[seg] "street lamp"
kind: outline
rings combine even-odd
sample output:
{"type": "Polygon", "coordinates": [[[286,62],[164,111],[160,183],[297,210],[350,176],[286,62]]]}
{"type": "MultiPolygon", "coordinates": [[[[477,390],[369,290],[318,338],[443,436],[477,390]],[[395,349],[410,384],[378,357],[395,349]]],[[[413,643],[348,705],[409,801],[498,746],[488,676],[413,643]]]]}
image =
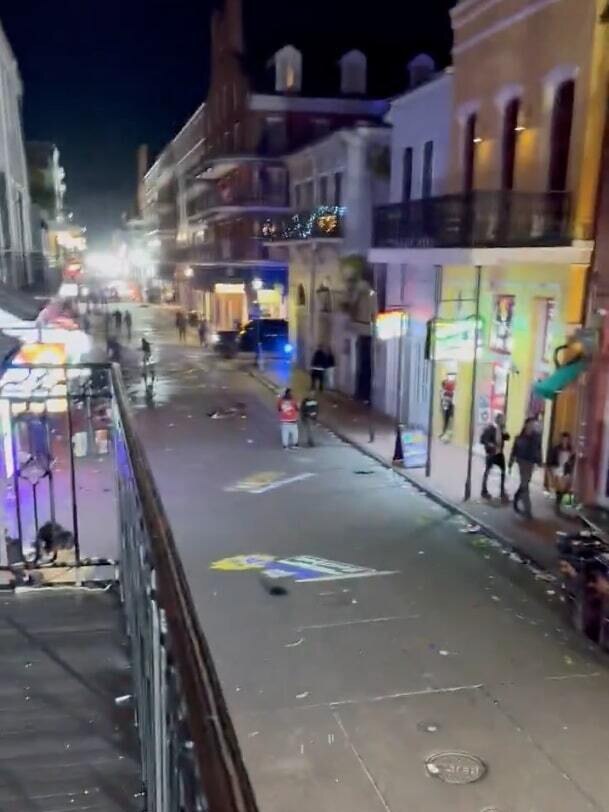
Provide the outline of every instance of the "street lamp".
{"type": "Polygon", "coordinates": [[[261,333],[261,327],[260,323],[261,317],[261,310],[259,294],[260,291],[263,287],[263,282],[259,277],[255,277],[252,281],[252,287],[254,291],[256,291],[257,317],[256,321],[257,361],[258,366],[261,370],[264,368],[262,352],[261,333]]]}
{"type": "Polygon", "coordinates": [[[184,273],[185,278],[191,279],[194,275],[194,271],[192,267],[189,266],[185,268],[184,273]]]}

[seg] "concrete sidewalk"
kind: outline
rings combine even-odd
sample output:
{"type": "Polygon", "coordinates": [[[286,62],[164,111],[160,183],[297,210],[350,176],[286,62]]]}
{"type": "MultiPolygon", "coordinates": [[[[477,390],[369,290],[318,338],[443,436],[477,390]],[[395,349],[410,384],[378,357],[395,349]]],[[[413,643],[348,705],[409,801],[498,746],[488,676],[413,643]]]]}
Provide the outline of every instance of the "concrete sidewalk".
{"type": "MultiPolygon", "coordinates": [[[[530,521],[516,514],[510,505],[503,504],[500,499],[484,500],[480,497],[481,485],[484,468],[484,458],[481,453],[474,454],[472,474],[472,499],[463,502],[465,476],[467,463],[467,449],[433,439],[432,444],[432,470],[429,478],[422,469],[399,469],[408,479],[442,503],[463,514],[473,522],[544,569],[554,569],[557,564],[555,538],[557,531],[573,529],[577,516],[573,510],[572,516],[558,517],[554,512],[553,497],[544,491],[541,469],[530,487],[534,519],[530,521]]],[[[386,415],[368,409],[366,405],[332,390],[320,395],[320,421],[344,440],[387,465],[392,465],[396,435],[395,422],[386,415]],[[375,439],[370,441],[371,429],[375,439]]],[[[309,374],[279,360],[266,361],[263,371],[252,367],[251,374],[265,385],[277,390],[290,385],[299,400],[309,388],[309,374]]],[[[489,489],[492,494],[499,494],[499,473],[495,468],[489,479],[489,489]]],[[[507,479],[507,491],[513,494],[517,487],[517,473],[507,479]]]]}

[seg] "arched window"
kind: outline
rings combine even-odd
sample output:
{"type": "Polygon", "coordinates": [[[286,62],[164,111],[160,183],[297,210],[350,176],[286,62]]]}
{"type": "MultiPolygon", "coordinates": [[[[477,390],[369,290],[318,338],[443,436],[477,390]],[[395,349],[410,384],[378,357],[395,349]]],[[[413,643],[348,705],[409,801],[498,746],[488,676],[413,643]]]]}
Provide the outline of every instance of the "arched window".
{"type": "Polygon", "coordinates": [[[511,191],[514,185],[514,181],[516,158],[516,151],[520,105],[520,99],[514,98],[505,106],[503,125],[502,154],[502,174],[501,189],[511,191]]]}
{"type": "Polygon", "coordinates": [[[468,193],[474,189],[475,167],[476,130],[477,122],[477,114],[472,112],[468,117],[465,123],[464,132],[463,171],[463,192],[468,193]]]}
{"type": "Polygon", "coordinates": [[[298,306],[302,307],[306,306],[306,295],[304,286],[301,284],[299,284],[297,292],[297,302],[298,306]]]}
{"type": "Polygon", "coordinates": [[[552,115],[550,141],[550,155],[548,185],[549,191],[566,191],[567,184],[575,89],[575,81],[571,79],[562,83],[556,90],[552,115]]]}

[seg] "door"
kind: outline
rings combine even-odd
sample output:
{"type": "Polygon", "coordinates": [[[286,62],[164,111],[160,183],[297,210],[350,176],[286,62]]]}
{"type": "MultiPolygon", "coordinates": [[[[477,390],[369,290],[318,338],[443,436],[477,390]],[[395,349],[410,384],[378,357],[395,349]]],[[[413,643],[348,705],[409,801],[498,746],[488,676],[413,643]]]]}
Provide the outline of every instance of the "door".
{"type": "Polygon", "coordinates": [[[356,384],[355,395],[357,399],[366,402],[370,400],[371,390],[371,340],[370,336],[359,336],[357,340],[357,351],[356,384]]]}

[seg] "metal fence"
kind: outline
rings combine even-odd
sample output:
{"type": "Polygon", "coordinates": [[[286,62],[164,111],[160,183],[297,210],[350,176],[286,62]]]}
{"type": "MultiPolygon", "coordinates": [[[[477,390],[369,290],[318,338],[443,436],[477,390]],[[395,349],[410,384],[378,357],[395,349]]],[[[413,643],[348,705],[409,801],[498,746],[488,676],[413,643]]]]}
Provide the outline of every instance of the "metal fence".
{"type": "MultiPolygon", "coordinates": [[[[257,806],[211,655],[200,627],[172,533],[142,447],[134,429],[127,393],[118,368],[105,364],[79,365],[5,365],[0,387],[0,400],[9,403],[2,415],[3,429],[11,439],[17,514],[20,510],[22,485],[48,481],[49,500],[45,499],[40,520],[55,519],[55,506],[61,506],[72,515],[73,548],[70,554],[70,567],[81,573],[88,562],[80,554],[79,536],[78,467],[74,452],[79,445],[92,447],[97,458],[101,433],[112,440],[118,500],[119,580],[131,650],[136,716],[146,797],[145,812],[256,812],[257,806]],[[55,489],[53,475],[58,447],[49,442],[54,420],[63,420],[65,487],[55,489]],[[108,416],[101,429],[95,421],[100,408],[108,416]],[[25,428],[17,426],[16,419],[25,419],[25,428]]],[[[15,527],[20,543],[38,531],[38,512],[34,500],[35,526],[29,527],[20,515],[15,527]]],[[[18,570],[28,570],[33,564],[22,561],[18,570]]]]}
{"type": "Polygon", "coordinates": [[[126,395],[119,373],[113,369],[113,420],[118,482],[121,552],[121,590],[132,649],[137,713],[148,812],[255,812],[257,806],[209,650],[201,630],[171,531],[142,448],[133,428],[126,395]]]}
{"type": "Polygon", "coordinates": [[[572,240],[570,197],[568,193],[556,192],[539,194],[507,191],[475,191],[470,193],[447,195],[398,203],[377,207],[374,212],[374,247],[445,247],[500,247],[569,245],[572,240]]]}

